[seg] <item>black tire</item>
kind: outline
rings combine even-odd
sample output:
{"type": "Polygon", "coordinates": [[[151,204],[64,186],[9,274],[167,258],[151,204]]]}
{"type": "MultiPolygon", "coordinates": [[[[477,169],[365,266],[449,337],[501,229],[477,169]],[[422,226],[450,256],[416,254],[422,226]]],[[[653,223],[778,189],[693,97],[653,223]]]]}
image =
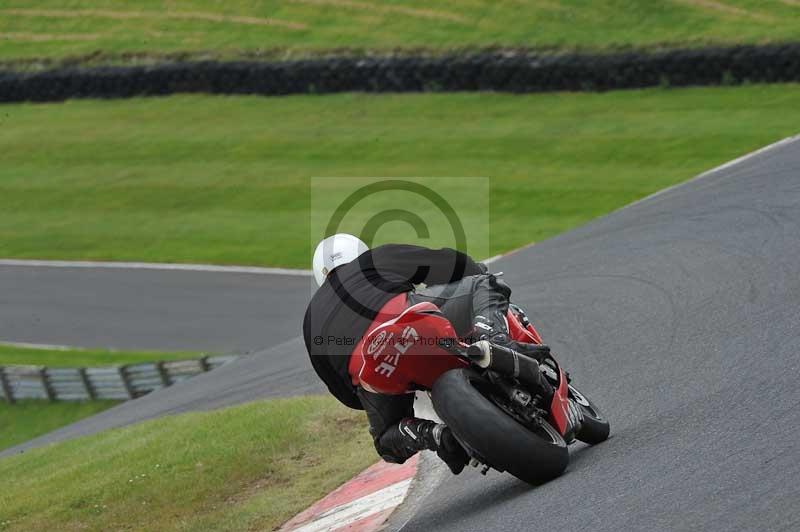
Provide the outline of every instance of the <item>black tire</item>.
{"type": "Polygon", "coordinates": [[[576,438],[581,441],[592,445],[600,443],[608,439],[610,432],[610,424],[596,405],[592,401],[573,386],[569,384],[569,396],[580,406],[583,413],[583,422],[580,431],[576,434],[576,438]]]}
{"type": "Polygon", "coordinates": [[[506,471],[528,483],[537,484],[559,476],[568,465],[569,455],[566,444],[558,432],[546,422],[536,431],[527,428],[487,397],[491,384],[473,369],[455,369],[445,373],[435,382],[432,391],[432,403],[437,413],[467,450],[482,462],[499,471],[506,471]]]}

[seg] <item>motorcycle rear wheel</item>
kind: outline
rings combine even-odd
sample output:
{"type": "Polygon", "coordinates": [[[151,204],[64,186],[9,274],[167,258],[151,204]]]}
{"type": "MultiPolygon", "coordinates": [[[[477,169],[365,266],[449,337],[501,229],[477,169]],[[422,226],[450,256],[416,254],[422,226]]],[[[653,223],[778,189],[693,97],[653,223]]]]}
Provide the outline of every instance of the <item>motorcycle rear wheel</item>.
{"type": "Polygon", "coordinates": [[[501,399],[492,395],[493,385],[473,369],[454,369],[443,374],[434,384],[432,391],[432,401],[435,411],[471,453],[482,462],[499,471],[506,471],[527,483],[538,484],[552,479],[563,473],[570,461],[567,446],[560,434],[544,420],[537,426],[524,425],[503,408],[501,399]]]}

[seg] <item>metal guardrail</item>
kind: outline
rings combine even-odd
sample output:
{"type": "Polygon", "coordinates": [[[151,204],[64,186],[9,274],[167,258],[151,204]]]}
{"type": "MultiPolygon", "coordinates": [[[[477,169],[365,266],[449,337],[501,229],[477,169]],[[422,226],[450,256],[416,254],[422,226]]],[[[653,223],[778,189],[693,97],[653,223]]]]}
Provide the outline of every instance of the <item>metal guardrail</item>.
{"type": "Polygon", "coordinates": [[[102,399],[126,400],[138,397],[157,389],[169,386],[218,367],[238,358],[235,354],[222,356],[208,356],[196,359],[98,367],[50,367],[26,365],[14,365],[0,366],[0,398],[12,404],[21,399],[37,399],[75,401],[102,399]]]}

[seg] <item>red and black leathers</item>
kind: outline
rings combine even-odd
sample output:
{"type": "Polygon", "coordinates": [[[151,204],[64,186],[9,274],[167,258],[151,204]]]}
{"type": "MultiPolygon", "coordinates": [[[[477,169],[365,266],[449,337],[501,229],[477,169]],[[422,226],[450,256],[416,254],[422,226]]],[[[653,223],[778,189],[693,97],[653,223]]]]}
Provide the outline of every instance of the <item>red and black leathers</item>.
{"type": "Polygon", "coordinates": [[[402,463],[422,449],[435,450],[454,473],[460,472],[467,460],[467,455],[449,431],[441,429],[439,441],[433,438],[435,423],[414,418],[413,395],[379,395],[354,386],[354,378],[348,371],[351,354],[385,304],[399,293],[408,293],[408,305],[426,301],[434,303],[453,325],[459,337],[470,337],[474,340],[487,339],[497,344],[507,344],[520,350],[525,348],[510,340],[505,316],[509,307],[510,288],[494,275],[488,274],[485,266],[454,250],[436,250],[404,245],[386,245],[364,253],[355,261],[335,269],[317,292],[309,305],[304,322],[304,338],[314,368],[333,394],[347,406],[366,410],[376,451],[387,461],[402,463]],[[413,290],[418,283],[429,285],[422,289],[413,290]]]}
{"type": "Polygon", "coordinates": [[[487,269],[465,254],[452,249],[434,250],[418,246],[389,244],[364,252],[358,259],[333,270],[309,303],[303,326],[304,339],[313,367],[335,397],[347,406],[358,409],[364,408],[357,396],[348,371],[349,358],[352,350],[362,337],[382,306],[397,294],[412,291],[415,284],[438,285],[457,281],[465,277],[484,273],[487,269]]]}

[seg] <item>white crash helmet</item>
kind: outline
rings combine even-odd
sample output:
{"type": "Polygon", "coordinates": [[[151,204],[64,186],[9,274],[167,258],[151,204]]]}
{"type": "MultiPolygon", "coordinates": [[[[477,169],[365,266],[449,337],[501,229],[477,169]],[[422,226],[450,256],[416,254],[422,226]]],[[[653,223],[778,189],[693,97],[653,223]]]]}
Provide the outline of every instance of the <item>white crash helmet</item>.
{"type": "Polygon", "coordinates": [[[323,284],[328,274],[335,268],[356,259],[361,254],[369,249],[367,245],[357,237],[346,233],[339,233],[324,239],[318,244],[315,250],[313,258],[313,274],[319,287],[323,284]]]}

